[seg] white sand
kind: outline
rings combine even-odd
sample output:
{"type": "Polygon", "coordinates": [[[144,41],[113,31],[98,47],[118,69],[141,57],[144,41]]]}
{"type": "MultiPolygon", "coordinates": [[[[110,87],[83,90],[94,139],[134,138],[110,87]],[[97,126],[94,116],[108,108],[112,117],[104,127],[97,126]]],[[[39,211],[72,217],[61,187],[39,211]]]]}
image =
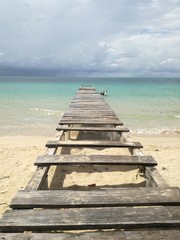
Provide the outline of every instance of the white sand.
{"type": "MultiPolygon", "coordinates": [[[[51,139],[47,137],[27,136],[15,136],[11,137],[0,137],[0,161],[1,165],[0,170],[0,216],[8,207],[11,200],[17,191],[25,188],[36,169],[34,163],[37,156],[44,154],[46,150],[45,147],[46,142],[51,139]]],[[[121,168],[106,166],[100,168],[96,166],[87,168],[83,166],[80,168],[75,167],[56,169],[51,169],[50,177],[53,181],[49,184],[51,189],[59,189],[63,187],[77,189],[75,188],[91,187],[110,186],[108,185],[119,186],[125,186],[131,184],[137,185],[144,180],[138,173],[138,170],[133,168],[129,169],[125,167],[121,168]]],[[[145,155],[152,155],[157,160],[158,164],[157,168],[159,172],[170,186],[180,186],[180,136],[176,135],[172,136],[164,135],[162,136],[131,136],[134,141],[140,141],[144,147],[143,151],[145,155]]],[[[122,150],[114,149],[106,149],[102,150],[98,150],[98,154],[126,154],[122,150]]],[[[89,149],[83,149],[80,153],[80,150],[74,149],[70,154],[97,154],[97,152],[89,149]]]]}

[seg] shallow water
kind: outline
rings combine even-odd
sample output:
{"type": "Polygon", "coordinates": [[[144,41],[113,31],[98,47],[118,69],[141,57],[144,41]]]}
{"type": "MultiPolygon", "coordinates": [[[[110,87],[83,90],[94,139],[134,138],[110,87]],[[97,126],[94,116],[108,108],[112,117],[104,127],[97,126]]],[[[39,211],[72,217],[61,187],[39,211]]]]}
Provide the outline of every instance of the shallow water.
{"type": "Polygon", "coordinates": [[[180,78],[103,78],[51,77],[0,77],[0,135],[47,135],[53,136],[56,127],[60,118],[70,103],[80,85],[85,84],[93,85],[97,91],[103,90],[107,90],[107,96],[104,97],[114,111],[117,115],[131,131],[139,133],[180,133],[180,78]]]}

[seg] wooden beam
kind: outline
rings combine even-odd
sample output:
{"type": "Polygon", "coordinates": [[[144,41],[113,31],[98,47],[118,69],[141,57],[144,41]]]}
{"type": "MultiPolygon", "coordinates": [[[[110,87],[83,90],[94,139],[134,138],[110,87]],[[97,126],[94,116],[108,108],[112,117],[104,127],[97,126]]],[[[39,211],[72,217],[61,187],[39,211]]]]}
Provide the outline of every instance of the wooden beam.
{"type": "Polygon", "coordinates": [[[51,156],[45,155],[39,156],[36,160],[35,165],[40,166],[61,165],[66,165],[73,164],[73,165],[77,164],[81,164],[102,165],[100,164],[109,165],[120,165],[141,166],[154,166],[158,164],[152,156],[137,156],[117,155],[76,155],[60,154],[62,155],[57,155],[51,156]]]}
{"type": "Polygon", "coordinates": [[[0,221],[0,232],[5,232],[9,231],[13,232],[30,231],[34,231],[43,232],[59,230],[77,230],[100,229],[149,229],[156,228],[176,229],[180,228],[180,208],[175,206],[155,206],[150,207],[139,207],[135,208],[129,207],[116,207],[94,208],[73,208],[59,209],[27,210],[7,210],[0,221]]]}
{"type": "Polygon", "coordinates": [[[59,147],[109,147],[126,148],[143,148],[143,146],[138,142],[122,143],[118,141],[82,141],[76,140],[78,141],[48,141],[46,145],[46,147],[56,148],[59,147]]]}
{"type": "Polygon", "coordinates": [[[106,132],[129,132],[129,129],[120,127],[73,127],[67,126],[69,127],[62,126],[60,126],[55,129],[58,131],[62,130],[65,131],[91,131],[106,132]]]}
{"type": "Polygon", "coordinates": [[[74,208],[81,207],[79,208],[98,207],[115,207],[122,206],[120,207],[141,206],[180,206],[180,188],[169,188],[165,189],[140,187],[138,188],[124,188],[100,190],[87,191],[67,190],[29,191],[18,191],[16,195],[11,202],[10,207],[14,209],[20,209],[43,208],[74,208]]]}
{"type": "Polygon", "coordinates": [[[85,240],[90,240],[94,239],[101,240],[99,239],[108,240],[179,240],[180,232],[180,230],[172,230],[168,229],[160,230],[156,230],[150,229],[152,230],[146,230],[140,231],[142,230],[131,231],[121,230],[107,231],[86,232],[78,232],[50,233],[29,233],[29,235],[28,236],[23,233],[0,233],[0,239],[9,240],[31,240],[29,239],[38,240],[68,240],[72,239],[85,240]]]}
{"type": "Polygon", "coordinates": [[[165,181],[162,176],[158,173],[157,169],[153,167],[145,167],[145,177],[147,178],[149,186],[163,188],[169,187],[169,186],[165,181]]]}
{"type": "Polygon", "coordinates": [[[49,167],[40,167],[38,168],[37,169],[37,170],[33,175],[30,181],[25,188],[26,191],[33,190],[39,190],[43,188],[45,181],[47,177],[47,172],[48,174],[49,167]]]}
{"type": "Polygon", "coordinates": [[[99,119],[86,119],[82,120],[78,119],[64,119],[62,118],[59,123],[61,126],[61,124],[65,125],[74,124],[81,124],[96,125],[98,124],[102,126],[103,125],[123,125],[123,123],[119,120],[115,120],[99,119]]]}
{"type": "MultiPolygon", "coordinates": [[[[47,189],[48,187],[47,176],[49,169],[49,165],[48,167],[44,167],[40,166],[42,167],[38,167],[36,171],[33,175],[31,179],[27,185],[25,189],[25,190],[29,191],[30,190],[36,190],[47,189]]],[[[50,155],[54,155],[56,153],[57,149],[58,148],[48,148],[47,150],[47,154],[50,155]]],[[[61,140],[64,134],[64,132],[63,131],[59,131],[56,137],[57,140],[61,140]]]]}

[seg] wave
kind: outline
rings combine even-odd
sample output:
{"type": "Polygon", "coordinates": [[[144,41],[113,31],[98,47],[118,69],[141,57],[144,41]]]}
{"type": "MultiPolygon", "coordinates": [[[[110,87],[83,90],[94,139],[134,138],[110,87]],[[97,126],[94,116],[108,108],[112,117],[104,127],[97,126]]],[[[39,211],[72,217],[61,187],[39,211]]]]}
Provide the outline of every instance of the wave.
{"type": "Polygon", "coordinates": [[[63,112],[59,110],[55,110],[40,108],[32,108],[29,110],[42,112],[48,115],[63,115],[63,112]]]}
{"type": "Polygon", "coordinates": [[[175,118],[180,118],[180,115],[174,115],[175,118]]]}
{"type": "Polygon", "coordinates": [[[176,135],[180,134],[180,130],[174,129],[138,129],[134,130],[131,130],[130,133],[137,134],[141,135],[140,134],[154,135],[167,134],[167,135],[170,134],[178,134],[176,135]]]}

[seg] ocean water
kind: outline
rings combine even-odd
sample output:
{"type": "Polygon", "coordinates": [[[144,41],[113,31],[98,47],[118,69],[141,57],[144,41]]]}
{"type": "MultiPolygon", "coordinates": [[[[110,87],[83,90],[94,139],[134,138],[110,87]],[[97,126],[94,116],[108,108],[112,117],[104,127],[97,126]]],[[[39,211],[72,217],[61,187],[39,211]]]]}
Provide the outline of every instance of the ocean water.
{"type": "Polygon", "coordinates": [[[129,128],[132,132],[149,134],[170,133],[180,134],[180,78],[95,78],[61,77],[0,77],[0,136],[23,135],[31,135],[54,136],[56,127],[62,115],[69,105],[80,85],[85,84],[93,85],[97,91],[103,90],[107,90],[106,100],[119,118],[123,121],[124,125],[129,128]]]}

